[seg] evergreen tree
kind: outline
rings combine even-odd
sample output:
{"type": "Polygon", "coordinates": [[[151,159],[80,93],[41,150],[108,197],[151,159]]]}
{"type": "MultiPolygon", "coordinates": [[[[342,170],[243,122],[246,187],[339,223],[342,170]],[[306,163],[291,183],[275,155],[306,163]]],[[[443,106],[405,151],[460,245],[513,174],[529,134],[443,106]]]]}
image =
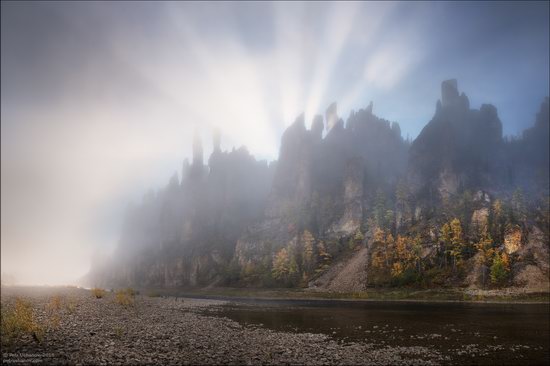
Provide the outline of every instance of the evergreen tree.
{"type": "Polygon", "coordinates": [[[317,270],[323,270],[327,268],[331,265],[332,260],[332,256],[327,252],[323,241],[319,241],[317,244],[317,250],[321,261],[320,264],[320,268],[317,270]]]}
{"type": "Polygon", "coordinates": [[[508,279],[510,268],[509,259],[506,253],[498,254],[500,253],[496,252],[493,258],[493,262],[490,269],[490,274],[491,282],[495,285],[501,286],[505,284],[508,279]]]}
{"type": "Polygon", "coordinates": [[[304,270],[304,272],[311,272],[312,268],[315,261],[314,258],[314,248],[315,240],[313,236],[309,230],[305,230],[302,236],[303,249],[302,262],[302,267],[304,270]]]}

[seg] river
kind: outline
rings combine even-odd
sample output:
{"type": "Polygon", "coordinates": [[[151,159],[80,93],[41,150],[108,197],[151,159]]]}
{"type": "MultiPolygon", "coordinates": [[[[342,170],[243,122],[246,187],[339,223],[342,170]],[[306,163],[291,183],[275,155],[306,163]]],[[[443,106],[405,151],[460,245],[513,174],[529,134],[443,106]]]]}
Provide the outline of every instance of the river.
{"type": "Polygon", "coordinates": [[[354,301],[307,300],[233,300],[227,304],[206,310],[209,315],[226,317],[245,325],[262,327],[288,332],[324,333],[342,342],[352,342],[357,341],[371,343],[381,347],[394,346],[421,346],[433,348],[448,357],[448,364],[511,365],[546,365],[550,363],[549,342],[550,317],[548,304],[497,304],[475,303],[354,301]]]}

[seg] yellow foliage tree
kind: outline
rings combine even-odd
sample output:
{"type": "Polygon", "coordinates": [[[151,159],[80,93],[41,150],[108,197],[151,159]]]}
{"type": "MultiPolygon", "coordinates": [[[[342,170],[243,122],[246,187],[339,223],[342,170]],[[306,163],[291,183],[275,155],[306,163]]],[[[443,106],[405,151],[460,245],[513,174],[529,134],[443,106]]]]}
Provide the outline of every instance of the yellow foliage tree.
{"type": "Polygon", "coordinates": [[[395,249],[395,240],[392,234],[389,233],[386,235],[385,242],[384,250],[385,264],[388,268],[389,267],[394,255],[395,249]]]}
{"type": "Polygon", "coordinates": [[[483,264],[488,265],[492,259],[494,254],[493,242],[491,236],[487,233],[479,242],[475,244],[475,247],[479,253],[482,253],[483,259],[483,264]]]}
{"type": "Polygon", "coordinates": [[[273,259],[272,274],[275,279],[282,279],[287,277],[290,269],[289,266],[290,265],[288,252],[286,248],[282,248],[279,252],[278,251],[273,259]]]}
{"type": "Polygon", "coordinates": [[[447,256],[450,256],[454,270],[459,263],[460,263],[463,246],[463,233],[461,223],[458,218],[455,218],[448,223],[445,223],[442,227],[440,233],[440,237],[444,245],[445,249],[445,266],[447,263],[447,256]]]}
{"type": "Polygon", "coordinates": [[[402,263],[398,261],[398,262],[393,263],[391,271],[391,275],[392,277],[396,277],[400,276],[403,272],[404,271],[404,267],[402,263]]]}
{"type": "Polygon", "coordinates": [[[374,230],[374,241],[377,242],[384,242],[384,232],[380,227],[376,227],[374,230]]]}
{"type": "Polygon", "coordinates": [[[463,234],[460,219],[456,218],[451,221],[450,225],[452,232],[452,239],[451,243],[452,243],[450,254],[453,262],[453,268],[456,268],[457,264],[460,263],[462,256],[463,238],[463,234]]]}
{"type": "Polygon", "coordinates": [[[385,259],[383,253],[379,250],[377,250],[373,253],[372,258],[372,266],[377,269],[383,269],[384,267],[385,259]]]}
{"type": "Polygon", "coordinates": [[[407,249],[407,245],[406,238],[400,235],[398,235],[397,239],[395,242],[396,251],[395,251],[397,259],[397,260],[402,261],[407,261],[409,258],[409,252],[407,249]]]}

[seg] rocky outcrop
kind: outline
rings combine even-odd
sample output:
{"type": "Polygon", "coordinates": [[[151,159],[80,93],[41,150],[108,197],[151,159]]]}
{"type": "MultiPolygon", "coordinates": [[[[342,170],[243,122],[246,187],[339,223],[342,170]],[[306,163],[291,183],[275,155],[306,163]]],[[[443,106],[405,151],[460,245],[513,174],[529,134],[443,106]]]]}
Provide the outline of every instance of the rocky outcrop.
{"type": "Polygon", "coordinates": [[[219,135],[214,135],[214,149],[207,166],[203,165],[202,146],[198,137],[194,136],[193,149],[193,161],[191,165],[184,163],[181,184],[176,173],[163,190],[146,194],[141,204],[128,207],[120,242],[113,259],[100,270],[96,268],[89,281],[91,285],[114,286],[125,286],[176,287],[188,285],[206,285],[217,279],[233,258],[236,243],[242,232],[262,215],[267,201],[274,168],[266,163],[256,161],[245,148],[223,153],[219,147],[219,135]]]}
{"type": "Polygon", "coordinates": [[[495,107],[491,105],[483,104],[479,110],[470,109],[468,97],[463,93],[459,94],[456,80],[443,81],[441,88],[441,101],[438,101],[435,114],[431,121],[426,125],[411,146],[409,161],[409,182],[414,193],[425,202],[435,205],[442,199],[447,199],[461,190],[493,189],[499,181],[495,178],[499,176],[500,152],[502,148],[502,126],[495,107]]]}
{"type": "Polygon", "coordinates": [[[510,228],[507,232],[504,237],[504,248],[508,254],[512,254],[516,252],[521,248],[522,236],[522,232],[521,228],[516,226],[517,227],[510,228]]]}
{"type": "Polygon", "coordinates": [[[224,284],[311,286],[318,289],[347,292],[362,291],[367,284],[367,273],[376,273],[375,285],[420,280],[414,276],[431,273],[436,285],[468,284],[474,286],[487,285],[492,257],[512,262],[511,274],[502,281],[529,287],[547,283],[541,279],[548,274],[548,231],[544,229],[547,215],[536,197],[548,195],[548,97],[541,107],[533,127],[525,131],[521,139],[506,142],[502,137],[502,126],[495,106],[484,104],[478,109],[471,109],[467,95],[459,92],[457,80],[446,80],[442,85],[434,116],[412,143],[403,140],[399,124],[376,116],[372,101],[366,108],[351,112],[346,122],[339,117],[336,103],[330,104],[324,117],[315,116],[308,131],[302,114],[283,132],[277,163],[256,162],[245,147],[222,152],[219,131],[214,132],[213,151],[205,166],[201,140],[194,136],[192,163],[184,162],[181,178],[175,174],[164,189],[147,193],[140,204],[129,206],[119,246],[111,262],[95,265],[90,277],[90,285],[172,287],[224,284]],[[511,193],[519,187],[524,188],[531,203],[522,202],[522,194],[511,193]],[[490,241],[485,257],[475,251],[490,241]],[[375,258],[380,268],[369,272],[375,258]],[[467,275],[459,276],[458,266],[463,266],[467,275]],[[447,224],[445,236],[442,229],[447,224]]]}
{"type": "Polygon", "coordinates": [[[550,102],[548,97],[546,97],[537,113],[534,125],[524,131],[521,139],[513,139],[506,142],[505,158],[504,169],[507,173],[504,178],[507,184],[517,187],[521,187],[526,191],[535,191],[543,195],[549,195],[550,179],[550,171],[547,167],[550,165],[549,146],[550,123],[549,106],[550,102]]]}
{"type": "MultiPolygon", "coordinates": [[[[346,240],[358,231],[365,220],[365,209],[370,198],[364,192],[382,184],[395,184],[399,175],[403,171],[406,160],[407,145],[402,138],[399,125],[381,119],[372,114],[372,102],[368,109],[352,113],[346,124],[337,116],[337,106],[334,102],[327,110],[326,116],[328,131],[326,137],[321,139],[322,121],[320,116],[315,117],[311,130],[307,130],[302,115],[283,133],[279,157],[264,219],[249,228],[239,240],[236,247],[236,260],[241,264],[262,262],[270,259],[272,254],[288,244],[291,240],[305,230],[311,231],[316,239],[326,240],[327,244],[346,240]]],[[[338,248],[328,247],[329,252],[338,248]]]]}
{"type": "Polygon", "coordinates": [[[515,285],[527,288],[533,290],[550,291],[550,251],[548,245],[548,239],[542,231],[534,225],[529,231],[525,245],[518,248],[515,252],[518,257],[514,270],[515,275],[513,281],[515,285]]]}

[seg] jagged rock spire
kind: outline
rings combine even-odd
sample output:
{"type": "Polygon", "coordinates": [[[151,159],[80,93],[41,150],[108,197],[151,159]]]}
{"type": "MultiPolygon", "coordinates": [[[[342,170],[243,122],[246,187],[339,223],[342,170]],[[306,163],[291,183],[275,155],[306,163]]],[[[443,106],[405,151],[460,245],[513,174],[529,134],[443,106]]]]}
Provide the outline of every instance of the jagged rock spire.
{"type": "Polygon", "coordinates": [[[442,82],[441,87],[441,98],[442,106],[444,107],[449,105],[453,105],[459,96],[458,88],[456,79],[451,79],[442,82]]]}
{"type": "Polygon", "coordinates": [[[367,113],[371,115],[373,114],[373,102],[371,101],[366,109],[367,113]]]}
{"type": "Polygon", "coordinates": [[[463,93],[459,94],[458,87],[456,79],[451,79],[442,82],[441,87],[441,104],[443,108],[450,107],[456,107],[463,110],[468,110],[470,107],[469,98],[463,93]]]}

